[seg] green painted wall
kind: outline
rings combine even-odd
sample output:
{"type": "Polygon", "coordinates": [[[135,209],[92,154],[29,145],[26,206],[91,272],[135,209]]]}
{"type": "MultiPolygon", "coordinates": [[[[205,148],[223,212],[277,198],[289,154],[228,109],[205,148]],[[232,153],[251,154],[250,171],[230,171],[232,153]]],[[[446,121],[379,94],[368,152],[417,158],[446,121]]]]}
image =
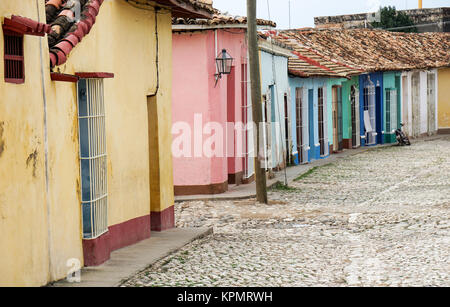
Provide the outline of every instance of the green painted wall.
{"type": "Polygon", "coordinates": [[[355,85],[359,90],[359,76],[354,76],[349,80],[345,80],[342,85],[343,105],[343,139],[352,139],[352,120],[351,115],[352,117],[351,102],[350,98],[351,90],[351,86],[355,85]]]}
{"type": "MultiPolygon", "coordinates": [[[[384,135],[385,143],[395,143],[396,141],[395,135],[390,132],[392,131],[387,131],[386,120],[386,89],[397,89],[397,123],[399,123],[401,119],[401,107],[400,109],[401,101],[401,81],[400,83],[401,73],[399,72],[384,72],[383,75],[383,108],[385,111],[383,115],[383,119],[384,127],[385,134],[384,135]]],[[[397,128],[396,126],[392,128],[397,128]]]]}
{"type": "MultiPolygon", "coordinates": [[[[329,141],[330,145],[334,144],[333,133],[332,102],[332,87],[335,86],[342,86],[345,81],[346,83],[347,79],[343,78],[338,79],[334,78],[329,78],[327,84],[327,97],[328,119],[328,129],[329,141]]],[[[345,96],[343,96],[343,105],[345,104],[345,96]]],[[[343,113],[345,114],[345,109],[343,106],[343,113]]],[[[344,130],[344,139],[345,137],[345,128],[344,130]]]]}

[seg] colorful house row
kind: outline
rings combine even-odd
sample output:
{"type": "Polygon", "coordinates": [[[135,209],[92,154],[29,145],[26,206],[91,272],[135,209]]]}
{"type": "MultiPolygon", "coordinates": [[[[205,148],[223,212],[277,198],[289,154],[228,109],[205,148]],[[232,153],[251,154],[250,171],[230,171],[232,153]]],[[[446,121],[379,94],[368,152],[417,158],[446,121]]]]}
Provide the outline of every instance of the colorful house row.
{"type": "Polygon", "coordinates": [[[273,31],[274,24],[269,21],[258,20],[258,26],[268,28],[260,31],[259,45],[263,119],[262,148],[254,149],[255,139],[254,130],[246,125],[252,122],[249,88],[249,75],[247,67],[246,22],[245,17],[233,17],[217,14],[211,20],[174,19],[174,58],[173,115],[173,122],[182,125],[174,128],[174,150],[184,155],[174,157],[175,195],[218,194],[228,190],[229,185],[250,183],[254,178],[254,158],[256,153],[264,157],[266,172],[278,171],[292,164],[301,164],[324,158],[346,149],[396,142],[394,130],[405,124],[404,130],[412,137],[436,134],[439,128],[448,129],[446,95],[440,94],[439,88],[446,94],[450,59],[447,51],[450,43],[448,34],[437,33],[425,34],[405,34],[361,29],[353,30],[320,30],[309,29],[273,31]],[[221,79],[217,77],[216,59],[220,57],[223,49],[233,61],[229,75],[221,79]],[[205,154],[205,146],[222,149],[205,154]],[[221,126],[224,131],[217,140],[213,137],[221,126]],[[187,136],[182,130],[191,131],[187,136]]]}
{"type": "Polygon", "coordinates": [[[209,5],[192,0],[130,1],[77,0],[73,1],[57,0],[41,1],[23,0],[19,1],[1,1],[0,55],[5,58],[0,68],[0,216],[0,286],[40,286],[66,277],[70,268],[98,265],[108,260],[112,251],[150,237],[152,231],[160,231],[174,226],[174,200],[171,151],[172,17],[210,18],[214,10],[209,5]]]}
{"type": "Polygon", "coordinates": [[[446,72],[450,63],[450,55],[446,51],[450,43],[450,37],[446,34],[419,34],[406,35],[381,31],[359,30],[336,30],[330,31],[306,29],[275,32],[265,32],[266,35],[285,44],[295,51],[289,59],[289,77],[291,89],[292,141],[297,150],[295,163],[307,163],[314,160],[325,158],[331,153],[357,147],[396,142],[394,130],[404,123],[406,132],[413,137],[436,134],[443,122],[444,129],[447,124],[444,113],[446,109],[446,97],[438,91],[446,92],[448,87],[446,72]],[[432,52],[427,51],[430,45],[435,46],[432,52]],[[379,45],[393,50],[382,50],[379,45]]]}

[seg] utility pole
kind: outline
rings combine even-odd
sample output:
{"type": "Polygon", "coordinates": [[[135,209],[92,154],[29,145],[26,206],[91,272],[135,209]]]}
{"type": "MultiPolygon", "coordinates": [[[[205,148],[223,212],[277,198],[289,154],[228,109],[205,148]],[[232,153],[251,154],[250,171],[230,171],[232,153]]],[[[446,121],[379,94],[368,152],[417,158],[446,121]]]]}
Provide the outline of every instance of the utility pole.
{"type": "Polygon", "coordinates": [[[247,0],[247,22],[248,28],[247,33],[248,37],[249,59],[250,69],[251,89],[252,107],[253,119],[256,125],[256,150],[257,154],[255,160],[255,173],[257,200],[258,202],[266,204],[268,203],[266,179],[266,175],[265,168],[262,168],[261,164],[260,155],[261,142],[260,133],[261,133],[260,128],[262,122],[261,87],[260,69],[259,60],[258,41],[256,19],[256,0],[247,0]]]}

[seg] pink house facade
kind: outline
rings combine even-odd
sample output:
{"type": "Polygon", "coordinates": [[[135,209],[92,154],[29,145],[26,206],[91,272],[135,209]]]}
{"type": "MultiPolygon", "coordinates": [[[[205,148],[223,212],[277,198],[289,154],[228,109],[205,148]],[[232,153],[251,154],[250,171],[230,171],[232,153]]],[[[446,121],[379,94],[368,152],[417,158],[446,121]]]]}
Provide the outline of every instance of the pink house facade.
{"type": "MultiPolygon", "coordinates": [[[[251,120],[251,102],[249,94],[249,74],[247,66],[246,19],[217,15],[211,20],[194,20],[176,19],[173,23],[173,124],[173,149],[175,195],[219,194],[228,190],[229,185],[249,183],[254,180],[252,134],[244,129],[234,129],[236,123],[244,125],[251,120]],[[224,48],[234,60],[231,72],[216,81],[217,68],[215,59],[224,48]]],[[[259,21],[260,26],[274,26],[271,22],[259,21]]]]}

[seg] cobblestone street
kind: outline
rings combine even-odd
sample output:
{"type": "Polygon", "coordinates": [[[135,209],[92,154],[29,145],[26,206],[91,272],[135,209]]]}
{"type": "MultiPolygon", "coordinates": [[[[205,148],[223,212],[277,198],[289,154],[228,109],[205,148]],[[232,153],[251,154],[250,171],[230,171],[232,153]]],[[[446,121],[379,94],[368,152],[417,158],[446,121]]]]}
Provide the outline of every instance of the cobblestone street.
{"type": "Polygon", "coordinates": [[[410,147],[389,147],[375,148],[357,155],[342,159],[332,164],[316,168],[300,177],[288,187],[273,188],[269,193],[270,205],[256,204],[254,200],[211,202],[189,202],[176,204],[177,227],[214,227],[214,234],[189,245],[128,280],[123,286],[378,286],[450,286],[450,137],[417,142],[410,147]]]}

